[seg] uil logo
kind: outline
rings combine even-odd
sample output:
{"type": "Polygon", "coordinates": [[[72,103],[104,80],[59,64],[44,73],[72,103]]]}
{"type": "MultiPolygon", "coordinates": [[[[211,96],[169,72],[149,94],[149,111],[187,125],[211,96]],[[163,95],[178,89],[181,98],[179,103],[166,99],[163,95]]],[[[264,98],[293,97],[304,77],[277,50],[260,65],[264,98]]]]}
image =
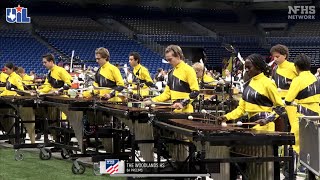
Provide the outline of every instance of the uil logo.
{"type": "Polygon", "coordinates": [[[6,8],[6,21],[9,23],[29,23],[31,22],[31,18],[27,16],[27,8],[22,7],[21,8],[19,4],[18,7],[10,8],[6,8]]]}

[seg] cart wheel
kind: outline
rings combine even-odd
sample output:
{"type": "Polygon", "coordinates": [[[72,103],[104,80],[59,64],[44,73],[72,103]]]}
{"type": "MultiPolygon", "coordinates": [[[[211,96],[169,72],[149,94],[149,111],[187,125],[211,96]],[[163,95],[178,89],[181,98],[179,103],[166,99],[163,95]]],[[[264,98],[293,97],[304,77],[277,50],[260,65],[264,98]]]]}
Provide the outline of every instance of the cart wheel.
{"type": "Polygon", "coordinates": [[[85,166],[81,163],[77,162],[79,161],[74,161],[72,165],[72,170],[73,174],[83,174],[85,171],[85,166]]]}
{"type": "Polygon", "coordinates": [[[93,171],[94,175],[98,176],[102,175],[100,172],[100,163],[94,163],[93,167],[93,171]]]}
{"type": "Polygon", "coordinates": [[[22,152],[21,153],[19,149],[18,149],[16,150],[15,151],[15,159],[16,161],[20,161],[23,160],[24,157],[22,156],[24,156],[22,152]]]}
{"type": "Polygon", "coordinates": [[[40,152],[39,156],[41,160],[47,160],[51,159],[52,155],[51,151],[52,150],[43,148],[39,150],[41,151],[40,152]]]}
{"type": "Polygon", "coordinates": [[[69,159],[70,157],[73,153],[73,151],[71,150],[67,150],[63,148],[61,152],[61,157],[64,159],[69,159]]]}

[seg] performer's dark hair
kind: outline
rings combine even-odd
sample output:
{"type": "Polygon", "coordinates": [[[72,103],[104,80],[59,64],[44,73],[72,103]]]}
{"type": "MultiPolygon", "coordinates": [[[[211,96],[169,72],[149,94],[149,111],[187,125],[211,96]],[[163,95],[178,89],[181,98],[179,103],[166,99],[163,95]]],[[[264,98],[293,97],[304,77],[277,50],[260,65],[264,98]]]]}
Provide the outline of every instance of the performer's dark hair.
{"type": "Polygon", "coordinates": [[[11,62],[9,62],[5,64],[5,68],[6,67],[10,69],[15,69],[15,67],[13,63],[11,62]]]}
{"type": "Polygon", "coordinates": [[[270,53],[276,52],[282,55],[286,55],[286,58],[288,61],[289,57],[289,50],[287,46],[279,44],[278,44],[274,46],[270,49],[270,53]]]}
{"type": "Polygon", "coordinates": [[[133,56],[134,60],[138,62],[138,64],[140,64],[141,58],[139,53],[137,52],[130,52],[129,56],[133,56]]]}
{"type": "Polygon", "coordinates": [[[263,57],[259,54],[253,54],[249,55],[246,59],[250,60],[254,66],[262,72],[267,76],[270,76],[270,69],[266,63],[263,57]]]}
{"type": "Polygon", "coordinates": [[[306,55],[302,53],[295,57],[294,64],[295,66],[299,68],[300,71],[309,71],[311,68],[310,61],[311,61],[309,57],[306,55]]]}

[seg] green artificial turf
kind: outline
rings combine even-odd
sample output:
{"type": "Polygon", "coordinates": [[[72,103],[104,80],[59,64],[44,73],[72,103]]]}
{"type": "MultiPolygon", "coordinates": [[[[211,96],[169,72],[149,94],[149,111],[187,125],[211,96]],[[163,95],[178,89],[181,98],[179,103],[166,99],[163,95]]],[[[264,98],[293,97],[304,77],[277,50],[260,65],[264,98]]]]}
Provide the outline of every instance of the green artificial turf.
{"type": "Polygon", "coordinates": [[[72,165],[71,161],[60,160],[53,158],[49,160],[40,160],[38,151],[32,152],[27,152],[23,151],[24,157],[23,161],[18,161],[14,160],[14,150],[7,148],[0,148],[0,180],[70,180],[89,180],[87,179],[94,180],[121,180],[125,178],[117,178],[104,175],[102,176],[94,176],[92,168],[86,167],[85,173],[81,175],[77,175],[73,174],[71,169],[72,165]]]}

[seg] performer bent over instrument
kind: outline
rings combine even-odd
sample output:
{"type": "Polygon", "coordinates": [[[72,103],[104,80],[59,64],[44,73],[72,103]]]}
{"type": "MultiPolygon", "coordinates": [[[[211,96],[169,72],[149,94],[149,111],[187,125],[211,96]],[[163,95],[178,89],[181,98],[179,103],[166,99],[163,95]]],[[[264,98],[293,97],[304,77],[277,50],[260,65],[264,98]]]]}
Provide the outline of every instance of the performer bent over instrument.
{"type": "Polygon", "coordinates": [[[276,129],[273,121],[281,115],[284,111],[284,105],[281,99],[274,82],[267,77],[264,73],[267,73],[267,66],[261,55],[253,54],[246,58],[245,64],[246,72],[251,80],[246,83],[245,87],[244,92],[237,108],[231,112],[218,118],[223,121],[238,119],[246,113],[248,113],[249,121],[259,123],[252,129],[272,131],[276,129]]]}
{"type": "MultiPolygon", "coordinates": [[[[96,49],[95,54],[96,62],[98,63],[100,67],[98,71],[96,72],[95,77],[95,81],[93,85],[95,87],[106,87],[105,89],[95,90],[94,93],[99,95],[101,97],[108,100],[110,102],[120,102],[123,100],[117,96],[118,92],[121,92],[124,88],[124,82],[119,69],[115,66],[111,64],[110,63],[110,54],[108,50],[108,49],[101,47],[96,49]]],[[[102,142],[107,152],[111,152],[113,151],[112,140],[111,138],[104,138],[102,142]]],[[[83,97],[89,97],[93,94],[91,93],[93,92],[87,91],[83,93],[83,97]]],[[[97,114],[98,118],[96,119],[105,119],[103,118],[101,113],[97,114]]],[[[111,122],[110,118],[108,122],[111,122]]]]}
{"type": "MultiPolygon", "coordinates": [[[[165,57],[168,62],[172,65],[173,69],[168,73],[168,82],[163,93],[160,95],[151,99],[151,101],[147,101],[146,104],[151,104],[153,100],[153,102],[163,102],[169,100],[171,100],[173,103],[172,107],[175,109],[174,112],[178,112],[191,113],[194,111],[193,107],[191,103],[193,99],[197,98],[199,94],[199,86],[196,74],[193,68],[184,62],[184,56],[182,50],[179,46],[175,45],[169,45],[165,50],[165,57]]],[[[187,157],[187,153],[184,146],[181,145],[173,150],[176,152],[172,152],[172,155],[175,160],[183,160],[187,157]]],[[[175,134],[175,139],[185,139],[182,135],[175,134]]]]}
{"type": "MultiPolygon", "coordinates": [[[[71,80],[72,78],[70,74],[63,68],[55,64],[55,59],[53,54],[46,54],[42,56],[42,60],[43,66],[45,66],[49,71],[49,72],[43,85],[39,87],[39,90],[36,90],[41,94],[48,94],[57,95],[61,94],[64,90],[68,90],[71,86],[71,80]]],[[[66,120],[66,109],[60,109],[57,107],[48,107],[49,117],[49,119],[53,120],[54,118],[54,120],[58,119],[57,114],[60,114],[62,120],[66,120]]]]}
{"type": "MultiPolygon", "coordinates": [[[[238,107],[231,112],[225,115],[218,118],[220,121],[224,121],[238,119],[246,113],[248,113],[249,121],[259,123],[252,128],[258,130],[271,131],[275,131],[275,125],[273,121],[285,112],[284,104],[277,90],[275,83],[266,76],[267,72],[267,65],[260,54],[252,54],[246,58],[245,63],[245,67],[247,75],[251,78],[245,85],[243,94],[240,100],[238,107]]],[[[273,163],[263,163],[263,166],[258,166],[254,163],[250,163],[247,169],[248,174],[250,179],[260,180],[273,179],[273,163]],[[261,174],[260,170],[269,172],[267,177],[262,177],[258,174],[261,174]]],[[[264,154],[272,155],[272,147],[262,148],[265,150],[264,154]]],[[[239,151],[246,147],[240,147],[235,151],[239,151]]]]}
{"type": "MultiPolygon", "coordinates": [[[[184,57],[182,51],[180,47],[176,45],[171,45],[166,48],[165,52],[166,60],[171,64],[173,68],[168,74],[168,82],[163,93],[160,95],[151,99],[151,101],[158,102],[163,102],[169,100],[173,101],[172,107],[176,109],[175,112],[188,112],[190,113],[194,111],[191,104],[192,100],[196,98],[199,94],[199,86],[196,74],[193,68],[187,64],[183,61],[184,57]]],[[[152,102],[149,101],[147,104],[152,102]]]]}
{"type": "MultiPolygon", "coordinates": [[[[1,96],[16,96],[19,94],[14,90],[18,90],[23,91],[24,90],[21,77],[16,73],[14,72],[15,66],[11,63],[6,63],[4,67],[4,72],[0,73],[2,74],[3,73],[7,74],[6,85],[5,89],[0,95],[1,96]]],[[[5,122],[2,122],[3,127],[5,128],[5,131],[7,131],[11,128],[14,123],[12,118],[11,118],[5,122]]],[[[2,109],[3,113],[9,113],[9,114],[13,113],[12,109],[2,109]]],[[[28,129],[30,128],[27,129],[29,134],[32,134],[32,129],[28,129]]],[[[13,144],[13,139],[11,139],[10,140],[13,144]]],[[[34,127],[33,130],[34,132],[34,127]]],[[[13,129],[12,132],[14,131],[13,129]]],[[[34,137],[33,140],[35,139],[34,137]]]]}

